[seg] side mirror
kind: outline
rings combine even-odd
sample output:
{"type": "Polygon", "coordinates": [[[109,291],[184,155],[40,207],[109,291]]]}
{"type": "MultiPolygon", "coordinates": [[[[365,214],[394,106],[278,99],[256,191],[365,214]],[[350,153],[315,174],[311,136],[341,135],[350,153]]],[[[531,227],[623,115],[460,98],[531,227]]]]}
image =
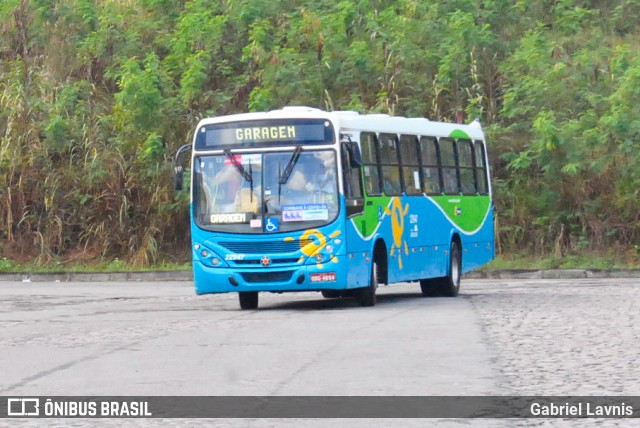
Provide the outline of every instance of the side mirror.
{"type": "Polygon", "coordinates": [[[358,168],[362,166],[362,158],[361,153],[359,147],[357,143],[353,141],[349,141],[348,145],[348,149],[350,154],[350,163],[352,168],[358,168]]]}
{"type": "Polygon", "coordinates": [[[191,149],[191,144],[187,144],[180,147],[177,151],[174,160],[175,185],[175,190],[180,192],[183,188],[183,180],[184,168],[179,163],[180,158],[182,154],[191,149]]]}
{"type": "Polygon", "coordinates": [[[174,167],[175,175],[175,191],[179,191],[183,190],[183,176],[184,170],[182,166],[176,166],[174,167]]]}

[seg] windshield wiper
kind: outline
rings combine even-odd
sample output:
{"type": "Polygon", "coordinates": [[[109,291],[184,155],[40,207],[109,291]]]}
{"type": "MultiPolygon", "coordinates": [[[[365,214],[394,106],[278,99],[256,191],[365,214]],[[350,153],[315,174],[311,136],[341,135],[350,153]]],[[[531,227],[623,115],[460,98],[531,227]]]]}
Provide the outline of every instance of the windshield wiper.
{"type": "Polygon", "coordinates": [[[282,185],[286,184],[299,158],[302,151],[302,146],[298,145],[295,149],[279,179],[279,184],[282,185]]]}
{"type": "Polygon", "coordinates": [[[251,180],[249,180],[250,186],[250,202],[253,203],[253,193],[254,189],[253,184],[253,173],[252,168],[251,159],[249,159],[249,175],[251,178],[251,180]]]}
{"type": "Polygon", "coordinates": [[[242,165],[231,152],[228,148],[227,150],[223,151],[227,157],[244,179],[249,182],[252,183],[253,179],[251,174],[248,173],[242,165]]]}

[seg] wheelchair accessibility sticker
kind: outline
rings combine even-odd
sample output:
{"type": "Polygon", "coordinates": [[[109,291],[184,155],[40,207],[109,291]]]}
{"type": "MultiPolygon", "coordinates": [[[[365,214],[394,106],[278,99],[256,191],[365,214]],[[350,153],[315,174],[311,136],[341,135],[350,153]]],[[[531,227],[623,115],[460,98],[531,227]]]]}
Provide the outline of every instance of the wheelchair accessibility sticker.
{"type": "Polygon", "coordinates": [[[276,232],[279,230],[279,226],[278,219],[274,217],[270,217],[266,219],[265,228],[266,232],[276,232]]]}

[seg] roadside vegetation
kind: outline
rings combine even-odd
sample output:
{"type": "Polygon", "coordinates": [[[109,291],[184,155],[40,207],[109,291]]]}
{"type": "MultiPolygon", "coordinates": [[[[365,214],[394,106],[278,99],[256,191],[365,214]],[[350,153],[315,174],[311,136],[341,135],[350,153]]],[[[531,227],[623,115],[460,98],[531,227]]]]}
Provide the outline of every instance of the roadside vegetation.
{"type": "Polygon", "coordinates": [[[499,256],[486,266],[484,269],[491,270],[518,270],[522,269],[529,270],[562,269],[582,269],[605,270],[636,270],[640,269],[640,264],[637,257],[622,257],[618,254],[606,253],[586,253],[582,254],[569,254],[559,257],[552,255],[537,256],[525,255],[520,255],[509,257],[503,255],[499,256]]]}
{"type": "Polygon", "coordinates": [[[191,270],[191,263],[184,263],[162,262],[157,264],[142,266],[133,265],[125,262],[117,258],[109,262],[101,261],[94,261],[86,263],[63,263],[59,261],[53,261],[45,264],[29,263],[17,263],[5,258],[0,260],[0,273],[12,273],[16,272],[29,273],[80,272],[109,272],[152,271],[172,271],[191,270]]]}
{"type": "Polygon", "coordinates": [[[537,262],[550,267],[639,266],[640,257],[640,3],[635,0],[592,1],[580,0],[366,0],[319,1],[245,0],[130,0],[3,0],[0,5],[0,272],[15,269],[76,269],[144,268],[169,263],[189,263],[188,192],[173,193],[171,159],[177,148],[191,139],[195,124],[201,117],[298,105],[426,117],[437,121],[467,122],[480,117],[488,136],[497,216],[497,266],[530,267],[537,262]]]}

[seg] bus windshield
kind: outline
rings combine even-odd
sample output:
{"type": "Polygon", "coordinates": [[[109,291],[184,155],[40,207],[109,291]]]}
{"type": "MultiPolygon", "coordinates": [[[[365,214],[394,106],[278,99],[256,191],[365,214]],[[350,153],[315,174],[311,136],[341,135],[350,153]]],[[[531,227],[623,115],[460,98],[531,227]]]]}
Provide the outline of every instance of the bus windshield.
{"type": "Polygon", "coordinates": [[[224,154],[196,156],[194,164],[194,216],[198,226],[207,230],[232,233],[251,233],[255,234],[297,230],[321,226],[335,220],[339,211],[336,158],[335,150],[303,150],[299,145],[295,151],[233,154],[228,151],[224,154]]]}

